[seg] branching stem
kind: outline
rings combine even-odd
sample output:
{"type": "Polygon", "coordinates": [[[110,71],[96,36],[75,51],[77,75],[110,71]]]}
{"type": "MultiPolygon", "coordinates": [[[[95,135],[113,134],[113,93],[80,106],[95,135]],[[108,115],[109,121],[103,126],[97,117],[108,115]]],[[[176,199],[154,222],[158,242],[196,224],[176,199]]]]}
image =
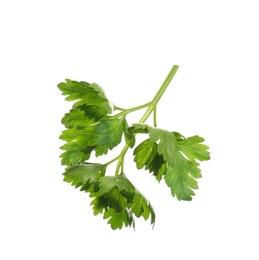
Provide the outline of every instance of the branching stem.
{"type": "MultiPolygon", "coordinates": [[[[148,107],[148,108],[140,120],[139,123],[144,123],[148,118],[153,111],[153,116],[154,124],[155,128],[157,126],[156,113],[157,104],[163,95],[168,86],[176,73],[179,67],[176,65],[174,65],[167,76],[163,83],[151,102],[145,104],[140,106],[135,107],[130,109],[127,109],[117,108],[122,111],[122,112],[114,116],[118,117],[121,116],[126,116],[126,114],[148,107]]],[[[120,155],[113,160],[111,161],[114,162],[115,160],[119,160],[118,161],[115,173],[116,177],[120,173],[124,173],[123,167],[124,163],[124,158],[126,153],[130,146],[126,145],[125,145],[120,155]]]]}
{"type": "Polygon", "coordinates": [[[113,116],[117,118],[118,118],[122,116],[125,116],[130,113],[133,112],[143,109],[150,106],[151,102],[149,102],[140,106],[134,107],[129,109],[125,109],[117,107],[116,106],[117,110],[123,111],[117,114],[113,116]]]}

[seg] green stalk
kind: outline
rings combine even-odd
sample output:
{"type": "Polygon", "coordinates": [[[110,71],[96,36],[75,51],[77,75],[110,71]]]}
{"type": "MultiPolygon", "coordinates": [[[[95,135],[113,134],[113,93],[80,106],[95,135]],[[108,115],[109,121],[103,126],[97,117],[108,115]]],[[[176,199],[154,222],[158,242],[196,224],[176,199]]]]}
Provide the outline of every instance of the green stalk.
{"type": "Polygon", "coordinates": [[[159,90],[156,94],[147,110],[139,122],[139,123],[143,123],[147,120],[149,116],[152,112],[161,98],[167,88],[177,71],[179,67],[180,66],[174,65],[167,76],[160,88],[159,90]]]}
{"type": "Polygon", "coordinates": [[[149,106],[151,102],[148,102],[148,103],[135,107],[127,109],[116,107],[115,111],[116,110],[118,110],[123,111],[115,116],[121,115],[125,115],[132,112],[145,108],[149,106]]]}
{"type": "Polygon", "coordinates": [[[120,172],[119,171],[121,167],[121,172],[125,173],[123,172],[124,158],[126,153],[129,148],[130,147],[126,144],[123,149],[119,156],[116,158],[119,158],[115,172],[115,176],[118,176],[120,172]]]}
{"type": "Polygon", "coordinates": [[[153,112],[153,123],[154,127],[157,127],[157,115],[156,117],[157,113],[156,114],[157,110],[157,106],[155,106],[153,112]]]}
{"type": "MultiPolygon", "coordinates": [[[[139,123],[144,123],[148,118],[153,111],[154,113],[154,126],[156,127],[157,122],[156,121],[156,110],[157,104],[163,95],[168,86],[176,73],[179,67],[180,66],[174,65],[167,76],[163,83],[151,102],[148,103],[141,106],[126,110],[120,113],[121,114],[125,114],[129,112],[129,111],[132,112],[143,108],[147,106],[148,104],[148,108],[147,110],[140,120],[139,123]]],[[[116,169],[115,174],[116,176],[120,173],[119,172],[120,167],[122,172],[123,172],[123,164],[124,158],[126,153],[129,148],[130,147],[126,144],[123,149],[121,153],[117,158],[119,157],[119,160],[116,169]]]]}
{"type": "Polygon", "coordinates": [[[121,108],[119,109],[123,111],[115,115],[114,115],[110,117],[117,118],[118,118],[122,116],[125,116],[130,113],[133,112],[143,109],[150,106],[151,102],[144,104],[140,106],[135,107],[127,109],[123,109],[121,108]]]}

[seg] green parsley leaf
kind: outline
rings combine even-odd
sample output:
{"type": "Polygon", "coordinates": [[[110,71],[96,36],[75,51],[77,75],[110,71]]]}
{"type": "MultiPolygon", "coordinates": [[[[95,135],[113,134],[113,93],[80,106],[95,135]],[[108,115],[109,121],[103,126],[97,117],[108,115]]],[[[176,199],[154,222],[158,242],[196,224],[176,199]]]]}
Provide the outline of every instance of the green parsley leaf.
{"type": "Polygon", "coordinates": [[[176,146],[177,141],[174,132],[170,132],[156,127],[152,127],[146,124],[142,124],[138,123],[139,124],[133,124],[133,125],[129,130],[130,132],[135,133],[149,133],[150,139],[151,142],[156,143],[158,144],[157,149],[158,154],[163,156],[164,160],[171,166],[173,166],[175,162],[176,146]]]}
{"type": "Polygon", "coordinates": [[[156,180],[160,182],[165,173],[167,169],[167,163],[164,161],[163,156],[162,156],[157,153],[151,162],[147,165],[145,169],[147,169],[155,176],[156,180]]]}
{"type": "Polygon", "coordinates": [[[132,133],[136,133],[134,134],[141,133],[148,133],[148,127],[150,127],[146,124],[142,123],[136,123],[131,125],[133,126],[129,128],[129,132],[132,133]]]}
{"type": "Polygon", "coordinates": [[[153,161],[157,153],[157,144],[149,139],[147,139],[142,142],[134,149],[134,153],[133,154],[135,155],[134,160],[136,163],[137,168],[140,169],[146,166],[146,168],[149,168],[150,163],[153,161]]]}
{"type": "Polygon", "coordinates": [[[125,126],[125,119],[123,118],[118,118],[106,117],[102,119],[101,119],[99,124],[97,125],[95,135],[95,140],[97,145],[108,148],[108,149],[112,149],[120,143],[121,141],[125,126]]]}
{"type": "Polygon", "coordinates": [[[110,218],[108,222],[111,225],[112,229],[122,228],[123,224],[126,226],[134,224],[134,215],[138,218],[142,216],[146,221],[151,215],[151,224],[154,224],[155,220],[155,215],[154,211],[152,207],[148,201],[133,185],[123,174],[118,176],[104,176],[98,179],[98,188],[96,188],[95,192],[91,192],[90,196],[94,198],[91,203],[93,207],[93,211],[95,215],[100,214],[104,212],[104,218],[110,218]],[[118,222],[116,226],[116,221],[118,222]]]}
{"type": "Polygon", "coordinates": [[[159,140],[158,146],[157,148],[158,154],[162,155],[164,159],[170,166],[174,166],[176,159],[175,154],[176,156],[176,141],[177,143],[175,136],[173,132],[170,132],[162,129],[156,128],[148,127],[148,129],[150,136],[150,140],[154,142],[158,141],[159,140]]]}
{"type": "Polygon", "coordinates": [[[74,101],[78,100],[73,106],[74,109],[84,110],[87,117],[92,118],[99,119],[103,117],[108,114],[112,113],[113,109],[113,105],[111,103],[107,98],[102,88],[95,83],[91,84],[86,82],[82,82],[73,81],[69,79],[66,79],[66,82],[61,82],[63,83],[58,84],[58,88],[61,90],[63,95],[67,96],[66,100],[70,101],[74,101]]]}
{"type": "Polygon", "coordinates": [[[75,165],[81,163],[90,158],[91,153],[94,148],[95,148],[95,144],[93,138],[95,131],[96,125],[92,125],[94,126],[88,126],[81,130],[73,129],[64,130],[61,135],[60,138],[62,140],[67,141],[67,143],[60,147],[63,151],[64,149],[66,151],[60,155],[62,159],[61,163],[64,165],[69,165],[67,166],[75,165]]]}
{"type": "Polygon", "coordinates": [[[70,142],[71,141],[75,142],[76,141],[79,143],[81,143],[87,140],[90,142],[88,143],[94,145],[95,144],[92,139],[95,133],[96,124],[92,126],[89,126],[83,129],[79,130],[71,128],[71,129],[66,130],[62,131],[62,134],[60,135],[60,139],[66,141],[70,142]]]}
{"type": "Polygon", "coordinates": [[[97,146],[95,149],[95,156],[97,157],[108,153],[108,148],[101,146],[97,146]]]}
{"type": "Polygon", "coordinates": [[[131,183],[125,176],[121,175],[117,176],[106,176],[102,177],[99,181],[100,184],[99,185],[100,190],[98,193],[98,195],[102,195],[106,193],[108,193],[115,187],[117,187],[119,191],[124,190],[135,190],[134,186],[131,183]]]}
{"type": "Polygon", "coordinates": [[[77,166],[71,167],[63,173],[64,177],[64,181],[71,183],[71,185],[75,186],[76,188],[81,186],[81,190],[83,190],[87,191],[91,184],[95,183],[97,180],[105,174],[106,166],[106,165],[94,163],[86,163],[77,166]]]}
{"type": "Polygon", "coordinates": [[[195,161],[196,159],[200,161],[209,160],[210,158],[210,154],[208,151],[209,147],[203,144],[200,143],[204,142],[204,139],[203,138],[196,135],[182,140],[177,143],[177,145],[180,151],[184,153],[187,158],[192,161],[195,161]]]}
{"type": "Polygon", "coordinates": [[[182,135],[176,132],[168,132],[168,131],[142,124],[134,124],[134,131],[143,130],[148,131],[150,138],[144,141],[137,146],[134,151],[134,160],[136,163],[138,169],[145,167],[147,169],[155,175],[157,180],[160,181],[164,175],[167,185],[171,188],[172,196],[176,195],[179,200],[191,200],[193,195],[195,195],[193,190],[198,188],[197,182],[195,178],[201,178],[201,172],[198,167],[199,165],[195,160],[207,160],[211,157],[208,151],[208,146],[201,144],[204,140],[202,137],[196,136],[186,138],[182,135]],[[182,152],[187,158],[187,159],[180,153],[182,152]]]}
{"type": "Polygon", "coordinates": [[[160,181],[165,173],[166,171],[166,164],[162,156],[158,154],[157,149],[158,146],[156,142],[152,142],[149,138],[140,143],[134,150],[134,156],[135,154],[134,160],[136,163],[137,168],[140,169],[144,167],[145,165],[145,169],[148,170],[153,173],[157,180],[160,181]]]}
{"type": "Polygon", "coordinates": [[[60,149],[65,150],[67,150],[60,155],[61,160],[61,164],[64,165],[70,166],[74,166],[83,162],[89,159],[92,151],[95,147],[93,146],[89,146],[87,142],[82,144],[75,143],[73,142],[69,142],[60,147],[60,149]]]}
{"type": "Polygon", "coordinates": [[[210,159],[210,154],[208,151],[208,146],[201,144],[204,140],[204,139],[198,136],[193,136],[188,138],[184,138],[183,136],[178,135],[178,139],[177,146],[178,150],[176,156],[176,164],[172,167],[169,166],[165,174],[165,180],[167,184],[171,189],[172,196],[177,196],[178,200],[192,200],[192,198],[195,194],[193,189],[198,189],[198,185],[196,179],[202,177],[201,172],[199,168],[199,163],[196,162],[197,159],[201,161],[210,159]],[[182,155],[185,154],[186,158],[182,155]]]}
{"type": "Polygon", "coordinates": [[[198,168],[199,164],[196,162],[190,161],[185,158],[184,157],[181,153],[177,153],[177,159],[175,164],[173,168],[169,166],[165,174],[165,179],[166,183],[171,189],[172,196],[176,196],[178,200],[186,200],[190,201],[195,194],[193,190],[194,189],[198,189],[198,185],[196,180],[194,179],[200,178],[202,177],[200,169],[198,168]]]}
{"type": "Polygon", "coordinates": [[[66,113],[61,122],[65,125],[66,128],[69,128],[82,129],[88,126],[89,126],[95,122],[95,121],[96,120],[87,118],[84,111],[73,109],[71,109],[69,113],[66,113]]]}
{"type": "Polygon", "coordinates": [[[155,213],[151,205],[144,196],[140,193],[136,192],[134,198],[133,203],[131,209],[132,209],[132,213],[134,213],[137,218],[141,217],[142,216],[146,221],[150,216],[151,218],[151,224],[154,224],[155,222],[155,213]]]}
{"type": "Polygon", "coordinates": [[[114,230],[117,229],[121,229],[125,224],[125,227],[130,226],[131,226],[134,221],[132,215],[125,209],[119,212],[118,212],[113,208],[109,208],[104,214],[104,219],[109,219],[108,222],[108,224],[110,224],[112,229],[114,230]]]}

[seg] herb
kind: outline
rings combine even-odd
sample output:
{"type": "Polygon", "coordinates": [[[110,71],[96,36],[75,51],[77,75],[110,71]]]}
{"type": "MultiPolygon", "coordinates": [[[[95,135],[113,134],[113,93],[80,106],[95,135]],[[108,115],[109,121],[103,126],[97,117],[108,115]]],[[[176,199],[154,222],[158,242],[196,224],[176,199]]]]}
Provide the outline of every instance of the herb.
{"type": "Polygon", "coordinates": [[[103,214],[103,218],[107,219],[112,229],[120,229],[124,226],[135,226],[134,217],[142,217],[146,220],[150,218],[151,224],[155,224],[155,212],[149,201],[142,195],[126,176],[124,168],[124,159],[129,148],[133,149],[133,154],[137,169],[144,169],[149,171],[159,183],[163,178],[170,189],[172,196],[176,196],[178,200],[186,200],[190,201],[195,194],[193,190],[198,188],[196,179],[201,178],[201,172],[198,161],[210,160],[210,156],[207,146],[203,144],[204,139],[196,135],[186,138],[178,132],[164,130],[157,127],[156,108],[158,103],[176,72],[178,68],[175,64],[152,101],[137,107],[126,109],[115,106],[107,98],[102,88],[95,83],[79,82],[67,79],[57,86],[68,101],[74,101],[72,109],[63,117],[62,122],[66,129],[62,132],[60,139],[66,142],[61,148],[64,152],[60,155],[62,164],[67,166],[64,173],[64,180],[82,191],[87,192],[92,199],[91,204],[94,215],[103,214]],[[116,158],[103,164],[88,161],[91,156],[99,157],[105,155],[123,141],[125,146],[116,158]],[[145,108],[147,109],[139,122],[129,125],[126,119],[127,114],[145,108]],[[136,134],[143,134],[148,137],[139,144],[135,146],[136,134]],[[117,163],[114,175],[108,175],[107,168],[113,163],[117,163]],[[146,119],[153,113],[153,126],[145,124],[146,119]]]}

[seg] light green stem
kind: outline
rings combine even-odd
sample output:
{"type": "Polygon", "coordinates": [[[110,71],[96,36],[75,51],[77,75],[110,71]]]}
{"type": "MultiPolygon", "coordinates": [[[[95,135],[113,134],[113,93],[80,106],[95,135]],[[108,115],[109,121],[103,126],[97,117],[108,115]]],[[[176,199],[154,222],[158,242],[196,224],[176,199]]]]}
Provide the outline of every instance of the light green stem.
{"type": "Polygon", "coordinates": [[[116,170],[115,172],[115,176],[118,176],[120,172],[119,171],[121,167],[121,172],[125,173],[123,172],[124,158],[126,153],[129,148],[129,146],[127,145],[125,145],[122,151],[118,157],[117,157],[119,160],[117,164],[116,170]]]}
{"type": "Polygon", "coordinates": [[[167,76],[160,88],[158,92],[156,94],[152,101],[147,110],[141,119],[139,123],[144,123],[148,118],[154,109],[164,93],[167,88],[169,84],[173,78],[179,67],[180,66],[174,65],[167,76]]]}
{"type": "Polygon", "coordinates": [[[121,115],[125,115],[132,112],[145,108],[149,106],[151,102],[149,102],[140,106],[135,107],[128,109],[127,109],[116,107],[116,110],[120,110],[123,111],[115,116],[121,115]]]}
{"type": "MultiPolygon", "coordinates": [[[[154,125],[156,128],[156,110],[157,104],[163,95],[168,86],[176,73],[179,67],[180,66],[174,65],[167,76],[163,83],[151,102],[148,103],[141,106],[126,110],[120,113],[120,114],[124,115],[130,112],[132,112],[143,108],[148,106],[148,108],[140,120],[139,123],[144,123],[148,118],[153,111],[154,113],[154,125]]],[[[117,158],[119,160],[116,169],[115,175],[117,176],[119,173],[120,168],[121,168],[121,172],[123,172],[123,164],[125,155],[130,146],[126,145],[125,145],[121,153],[117,158]]]]}
{"type": "Polygon", "coordinates": [[[154,127],[157,127],[157,115],[156,117],[157,113],[156,114],[157,110],[157,106],[155,106],[153,112],[153,121],[154,127]]]}

